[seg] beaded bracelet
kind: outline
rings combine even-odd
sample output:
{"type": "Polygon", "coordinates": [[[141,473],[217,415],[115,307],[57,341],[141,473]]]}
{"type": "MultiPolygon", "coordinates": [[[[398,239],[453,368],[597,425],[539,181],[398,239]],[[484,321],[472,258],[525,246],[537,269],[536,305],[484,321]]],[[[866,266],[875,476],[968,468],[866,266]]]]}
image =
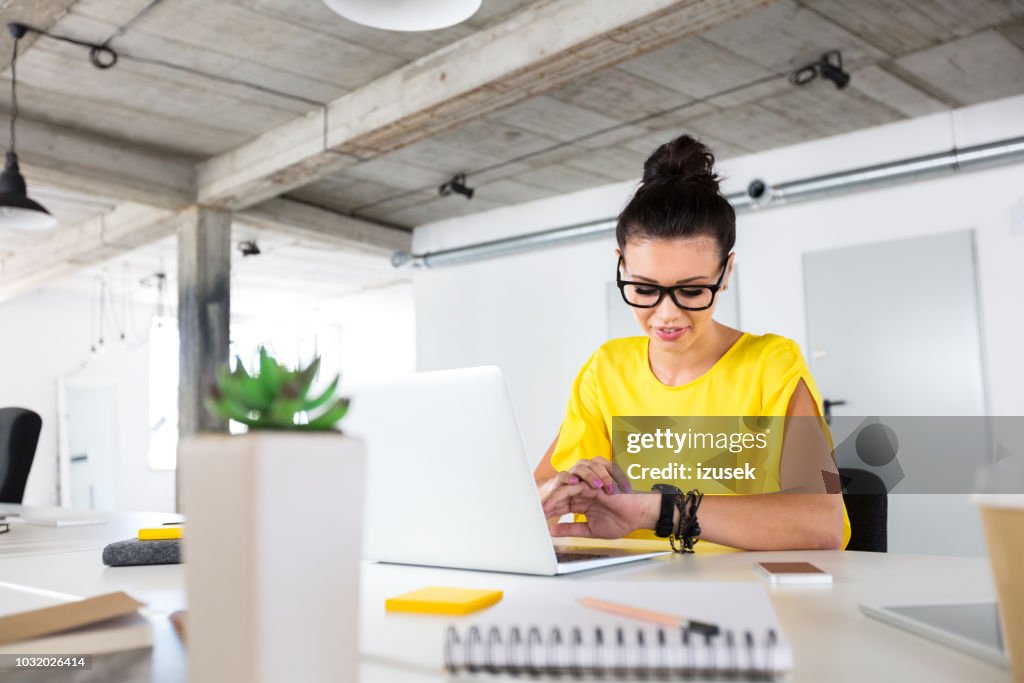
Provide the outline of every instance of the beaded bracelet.
{"type": "Polygon", "coordinates": [[[682,554],[694,553],[693,548],[698,541],[701,530],[698,522],[697,513],[704,494],[695,489],[684,494],[680,494],[675,497],[676,507],[679,513],[675,528],[669,538],[672,551],[682,554]]]}

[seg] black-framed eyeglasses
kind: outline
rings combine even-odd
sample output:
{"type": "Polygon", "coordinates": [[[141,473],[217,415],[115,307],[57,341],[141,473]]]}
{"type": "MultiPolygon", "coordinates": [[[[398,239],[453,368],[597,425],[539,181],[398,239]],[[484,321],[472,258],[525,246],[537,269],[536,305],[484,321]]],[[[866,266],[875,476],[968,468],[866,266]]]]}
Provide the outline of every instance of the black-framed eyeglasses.
{"type": "Polygon", "coordinates": [[[722,271],[717,281],[714,285],[698,284],[688,284],[666,287],[652,283],[627,281],[621,279],[621,269],[624,259],[620,255],[616,269],[616,282],[624,301],[631,306],[639,308],[653,308],[659,305],[667,293],[679,308],[691,311],[706,310],[713,305],[716,294],[721,290],[728,263],[728,257],[723,264],[722,271]]]}

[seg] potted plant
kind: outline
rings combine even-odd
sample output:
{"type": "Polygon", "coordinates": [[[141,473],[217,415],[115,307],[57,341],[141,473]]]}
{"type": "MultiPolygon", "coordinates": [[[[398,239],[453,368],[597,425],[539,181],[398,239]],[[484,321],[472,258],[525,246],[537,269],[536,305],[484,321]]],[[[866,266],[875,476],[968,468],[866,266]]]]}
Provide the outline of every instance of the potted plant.
{"type": "Polygon", "coordinates": [[[247,425],[246,435],[204,434],[183,441],[179,450],[183,508],[186,518],[184,553],[188,603],[189,680],[193,683],[240,681],[354,681],[358,654],[358,616],[364,471],[363,442],[341,433],[336,427],[348,408],[348,399],[335,398],[338,377],[321,394],[310,398],[310,389],[321,365],[319,357],[307,368],[287,369],[261,347],[258,368],[248,373],[239,358],[234,370],[221,368],[206,407],[218,416],[247,425]]]}

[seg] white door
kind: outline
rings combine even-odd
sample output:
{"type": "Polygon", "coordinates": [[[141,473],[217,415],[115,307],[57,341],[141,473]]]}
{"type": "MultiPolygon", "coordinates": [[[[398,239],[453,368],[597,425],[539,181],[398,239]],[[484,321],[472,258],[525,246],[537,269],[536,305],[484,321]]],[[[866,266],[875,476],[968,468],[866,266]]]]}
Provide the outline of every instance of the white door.
{"type": "MultiPolygon", "coordinates": [[[[835,402],[830,411],[837,416],[984,416],[986,411],[973,238],[973,230],[850,247],[804,254],[804,275],[808,333],[807,359],[824,400],[835,402]]],[[[976,513],[965,494],[930,495],[911,493],[889,495],[889,550],[899,552],[983,555],[984,543],[976,513]]],[[[985,439],[980,437],[963,455],[972,462],[959,463],[966,469],[987,458],[985,439]]],[[[917,448],[917,456],[926,457],[928,448],[917,448]]],[[[834,432],[837,444],[847,435],[834,432]]],[[[967,492],[971,482],[963,482],[963,491],[967,492]]],[[[943,462],[924,463],[942,468],[943,462]]],[[[840,467],[858,464],[841,461],[840,467]]]]}
{"type": "Polygon", "coordinates": [[[116,408],[116,392],[114,386],[80,386],[66,384],[66,422],[71,501],[72,508],[87,509],[114,509],[114,467],[117,455],[116,408]]]}

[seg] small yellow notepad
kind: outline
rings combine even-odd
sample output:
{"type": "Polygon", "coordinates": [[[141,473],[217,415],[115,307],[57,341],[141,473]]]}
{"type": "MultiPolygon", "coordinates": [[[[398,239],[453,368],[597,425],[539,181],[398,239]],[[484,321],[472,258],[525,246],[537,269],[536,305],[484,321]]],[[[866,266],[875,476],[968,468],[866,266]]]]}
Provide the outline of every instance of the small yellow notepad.
{"type": "Polygon", "coordinates": [[[494,590],[457,588],[449,587],[428,587],[398,596],[386,599],[385,610],[392,612],[408,612],[428,614],[465,615],[495,604],[503,597],[502,591],[494,590]]]}
{"type": "Polygon", "coordinates": [[[165,527],[147,528],[139,529],[137,538],[140,540],[170,540],[182,538],[183,530],[183,526],[163,526],[165,527]]]}

